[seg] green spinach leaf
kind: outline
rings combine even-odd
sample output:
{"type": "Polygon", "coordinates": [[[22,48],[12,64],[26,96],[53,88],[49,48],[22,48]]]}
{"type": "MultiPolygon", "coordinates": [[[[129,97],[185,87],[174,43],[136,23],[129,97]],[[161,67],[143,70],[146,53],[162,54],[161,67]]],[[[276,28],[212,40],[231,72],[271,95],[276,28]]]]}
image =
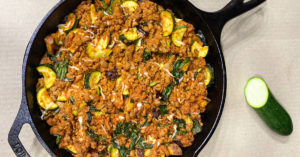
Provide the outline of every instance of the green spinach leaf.
{"type": "Polygon", "coordinates": [[[90,107],[88,112],[86,113],[88,117],[87,122],[90,124],[92,120],[93,116],[92,112],[97,112],[101,111],[97,109],[93,104],[93,102],[87,102],[87,105],[90,107]]]}
{"type": "Polygon", "coordinates": [[[130,152],[131,151],[124,146],[121,146],[119,150],[119,157],[128,157],[130,152]]]}
{"type": "Polygon", "coordinates": [[[172,73],[174,77],[178,79],[182,77],[184,74],[185,73],[180,70],[180,67],[184,60],[182,59],[180,59],[176,61],[173,66],[173,70],[172,73]]]}
{"type": "Polygon", "coordinates": [[[70,96],[70,101],[74,106],[75,102],[75,98],[74,100],[73,96],[70,96]]]}
{"type": "Polygon", "coordinates": [[[91,112],[87,112],[86,115],[87,113],[88,119],[87,120],[88,124],[90,124],[92,120],[93,115],[92,114],[91,112]]]}
{"type": "Polygon", "coordinates": [[[176,130],[176,134],[179,135],[185,135],[186,133],[186,124],[184,120],[183,119],[179,119],[175,118],[173,121],[173,123],[177,126],[176,130]]]}
{"type": "Polygon", "coordinates": [[[90,108],[89,111],[92,112],[100,112],[102,110],[97,109],[95,106],[91,105],[90,104],[90,108]]]}
{"type": "Polygon", "coordinates": [[[163,115],[168,114],[167,105],[160,105],[159,108],[160,115],[163,115]]]}
{"type": "Polygon", "coordinates": [[[66,78],[67,69],[68,70],[69,61],[70,60],[66,59],[63,61],[58,61],[57,57],[55,55],[48,53],[47,52],[47,56],[48,56],[50,60],[55,62],[53,66],[53,68],[57,76],[60,80],[64,80],[65,79],[65,77],[68,82],[69,81],[73,81],[69,79],[70,78],[66,78]]]}
{"type": "Polygon", "coordinates": [[[59,144],[62,137],[61,136],[61,135],[56,134],[53,136],[56,136],[56,144],[59,144]]]}
{"type": "Polygon", "coordinates": [[[175,118],[173,121],[173,123],[177,125],[177,129],[184,128],[185,128],[186,124],[184,120],[183,119],[179,119],[175,118]]]}
{"type": "Polygon", "coordinates": [[[89,137],[90,136],[94,141],[104,143],[106,142],[106,137],[99,135],[95,134],[93,130],[89,129],[86,130],[86,131],[89,137]]]}
{"type": "Polygon", "coordinates": [[[128,138],[130,138],[134,135],[132,134],[137,134],[141,131],[136,127],[138,126],[135,126],[133,122],[126,122],[122,123],[118,123],[116,128],[114,132],[115,135],[117,136],[121,134],[123,134],[128,138]]]}
{"type": "Polygon", "coordinates": [[[102,0],[102,7],[105,9],[108,7],[105,1],[106,0],[102,0]]]}
{"type": "Polygon", "coordinates": [[[149,149],[153,148],[153,144],[147,144],[144,138],[145,137],[140,137],[140,138],[137,143],[137,145],[141,148],[145,149],[149,149]]]}
{"type": "Polygon", "coordinates": [[[185,65],[191,61],[189,57],[183,61],[179,66],[179,69],[182,69],[184,66],[185,65]]]}
{"type": "Polygon", "coordinates": [[[149,60],[153,58],[151,54],[148,49],[145,49],[144,51],[143,58],[143,62],[147,62],[149,60]]]}
{"type": "Polygon", "coordinates": [[[90,136],[94,141],[98,142],[96,141],[99,141],[100,137],[100,135],[95,134],[93,130],[89,129],[86,130],[86,131],[89,137],[90,136]]]}
{"type": "Polygon", "coordinates": [[[168,101],[173,89],[175,85],[172,81],[167,87],[165,87],[164,91],[163,89],[162,97],[162,101],[167,102],[168,101]]]}
{"type": "Polygon", "coordinates": [[[173,67],[172,73],[176,82],[176,84],[178,84],[180,79],[184,76],[184,71],[182,69],[186,64],[190,62],[190,58],[188,58],[184,60],[182,59],[177,60],[174,64],[173,67]]]}
{"type": "Polygon", "coordinates": [[[202,131],[202,127],[197,119],[193,119],[192,122],[193,120],[193,126],[192,131],[194,135],[202,131]]]}
{"type": "Polygon", "coordinates": [[[61,62],[56,62],[54,65],[54,69],[57,75],[57,76],[60,80],[64,80],[66,78],[66,74],[68,70],[68,64],[69,62],[67,58],[65,61],[61,62]]]}

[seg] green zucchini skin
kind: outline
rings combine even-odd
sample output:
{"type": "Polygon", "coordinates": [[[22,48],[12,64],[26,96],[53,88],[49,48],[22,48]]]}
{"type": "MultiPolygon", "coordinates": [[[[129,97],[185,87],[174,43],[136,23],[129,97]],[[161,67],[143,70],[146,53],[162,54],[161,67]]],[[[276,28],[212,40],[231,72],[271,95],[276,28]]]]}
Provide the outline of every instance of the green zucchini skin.
{"type": "Polygon", "coordinates": [[[287,112],[277,101],[269,89],[269,96],[267,102],[263,107],[259,108],[254,108],[255,110],[258,114],[263,120],[271,129],[279,134],[284,135],[286,136],[291,134],[293,130],[293,125],[292,120],[290,116],[287,112]]]}
{"type": "Polygon", "coordinates": [[[91,89],[91,87],[89,85],[90,77],[92,73],[92,72],[85,75],[84,83],[84,87],[87,89],[91,89]]]}

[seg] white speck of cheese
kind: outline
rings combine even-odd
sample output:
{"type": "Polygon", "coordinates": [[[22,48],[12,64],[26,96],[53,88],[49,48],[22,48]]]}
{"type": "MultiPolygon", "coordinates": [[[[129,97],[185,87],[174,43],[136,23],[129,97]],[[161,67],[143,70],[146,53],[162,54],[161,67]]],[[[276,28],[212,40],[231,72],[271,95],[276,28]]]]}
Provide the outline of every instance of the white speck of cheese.
{"type": "Polygon", "coordinates": [[[174,133],[172,134],[172,138],[174,138],[176,134],[177,130],[177,125],[175,125],[173,126],[174,130],[174,133]]]}
{"type": "Polygon", "coordinates": [[[140,110],[143,104],[140,102],[138,103],[137,104],[138,110],[140,110]]]}
{"type": "Polygon", "coordinates": [[[82,125],[83,121],[81,116],[79,116],[78,119],[80,125],[82,125]]]}
{"type": "Polygon", "coordinates": [[[174,115],[173,113],[168,116],[167,115],[167,119],[171,121],[174,115]]]}
{"type": "Polygon", "coordinates": [[[124,120],[125,118],[125,117],[120,115],[118,118],[121,120],[124,120]]]}

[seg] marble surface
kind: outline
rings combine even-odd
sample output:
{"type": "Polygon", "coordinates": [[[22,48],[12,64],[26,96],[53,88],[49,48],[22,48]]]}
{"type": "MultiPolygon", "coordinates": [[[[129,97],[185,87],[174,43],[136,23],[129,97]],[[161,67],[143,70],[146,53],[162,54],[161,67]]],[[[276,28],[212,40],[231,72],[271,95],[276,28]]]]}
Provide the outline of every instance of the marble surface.
{"type": "MultiPolygon", "coordinates": [[[[222,34],[222,44],[227,67],[228,85],[226,101],[223,114],[217,129],[208,143],[198,156],[206,157],[295,157],[300,155],[300,122],[300,100],[298,96],[300,92],[300,17],[300,4],[298,0],[281,1],[279,0],[269,0],[260,7],[234,19],[226,24],[222,34]],[[262,76],[267,82],[271,90],[280,103],[284,106],[291,116],[294,124],[294,131],[290,136],[286,137],[278,135],[270,130],[260,119],[256,114],[245,102],[243,92],[243,88],[248,78],[256,75],[262,76]]],[[[2,109],[0,111],[0,152],[1,156],[10,157],[15,156],[8,144],[7,139],[8,132],[17,113],[21,98],[21,70],[23,57],[26,46],[32,34],[42,18],[59,0],[26,0],[10,1],[0,0],[0,105],[2,109]]],[[[32,157],[44,157],[49,156],[37,140],[29,125],[24,125],[20,135],[21,140],[32,157]]],[[[223,7],[230,0],[191,0],[198,8],[208,11],[215,11],[223,7]]]]}

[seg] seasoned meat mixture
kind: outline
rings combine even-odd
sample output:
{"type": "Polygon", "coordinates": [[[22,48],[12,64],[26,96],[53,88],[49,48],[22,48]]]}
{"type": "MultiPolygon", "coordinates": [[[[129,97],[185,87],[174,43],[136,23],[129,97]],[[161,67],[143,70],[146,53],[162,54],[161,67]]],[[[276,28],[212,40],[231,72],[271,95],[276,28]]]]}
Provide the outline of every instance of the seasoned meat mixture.
{"type": "Polygon", "coordinates": [[[210,83],[213,75],[211,66],[207,65],[204,58],[208,51],[208,47],[203,36],[195,33],[194,26],[176,17],[172,11],[148,0],[122,0],[88,0],[82,2],[73,12],[66,16],[63,24],[58,25],[58,31],[45,37],[47,52],[41,60],[37,70],[42,76],[38,81],[36,86],[37,92],[37,101],[41,108],[42,118],[51,126],[50,133],[55,136],[59,148],[68,150],[74,156],[100,157],[104,156],[123,157],[132,156],[145,157],[158,157],[183,154],[181,148],[190,146],[194,140],[194,135],[201,132],[203,124],[201,120],[201,116],[210,100],[207,97],[207,87],[210,83]]]}

